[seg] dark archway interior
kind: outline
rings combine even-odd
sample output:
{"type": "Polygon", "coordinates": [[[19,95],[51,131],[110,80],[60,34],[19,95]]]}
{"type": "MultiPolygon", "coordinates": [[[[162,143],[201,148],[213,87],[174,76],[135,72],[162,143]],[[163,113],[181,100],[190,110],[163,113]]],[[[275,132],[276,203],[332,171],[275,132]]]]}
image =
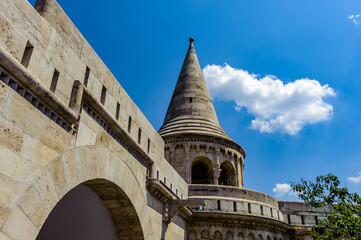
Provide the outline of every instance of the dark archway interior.
{"type": "Polygon", "coordinates": [[[223,162],[220,167],[221,169],[221,171],[219,179],[219,185],[225,185],[232,186],[236,186],[235,177],[235,171],[231,163],[227,162],[223,162]]]}
{"type": "Polygon", "coordinates": [[[192,167],[192,184],[211,184],[211,181],[208,175],[208,170],[209,170],[206,164],[202,162],[196,162],[192,167]]]}
{"type": "Polygon", "coordinates": [[[114,240],[119,239],[123,240],[127,239],[144,240],[143,234],[139,219],[131,202],[124,192],[117,186],[113,183],[102,179],[88,181],[79,185],[67,193],[57,204],[51,212],[40,230],[37,240],[61,240],[65,239],[70,240],[92,240],[105,239],[114,240]]]}

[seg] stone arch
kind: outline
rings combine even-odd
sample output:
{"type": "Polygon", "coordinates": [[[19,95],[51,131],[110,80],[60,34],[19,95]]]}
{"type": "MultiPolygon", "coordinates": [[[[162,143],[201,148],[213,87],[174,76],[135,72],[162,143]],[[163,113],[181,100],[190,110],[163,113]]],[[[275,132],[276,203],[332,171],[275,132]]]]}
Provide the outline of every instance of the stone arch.
{"type": "Polygon", "coordinates": [[[264,239],[262,235],[260,233],[257,238],[257,240],[263,240],[264,239]]]}
{"type": "Polygon", "coordinates": [[[193,160],[192,164],[191,177],[191,183],[194,184],[211,184],[212,182],[212,177],[210,173],[213,167],[213,163],[212,162],[209,158],[203,157],[198,157],[193,160]]]}
{"type": "Polygon", "coordinates": [[[187,240],[196,240],[197,239],[197,235],[196,231],[192,230],[191,229],[188,233],[187,238],[187,240]]]}
{"type": "Polygon", "coordinates": [[[237,236],[238,238],[238,240],[245,240],[245,236],[243,232],[239,232],[237,236]]]}
{"type": "Polygon", "coordinates": [[[50,239],[55,240],[68,239],[98,239],[102,238],[107,239],[125,239],[144,240],[143,232],[141,226],[139,218],[128,196],[114,183],[104,179],[93,179],[85,182],[77,186],[64,195],[56,205],[47,218],[40,231],[37,240],[50,239]],[[99,200],[98,204],[94,204],[94,196],[99,200]],[[106,217],[101,211],[101,207],[105,211],[106,217]],[[83,229],[89,229],[84,232],[83,229]],[[107,222],[107,225],[102,222],[107,222]],[[90,205],[86,205],[90,202],[90,205]]]}
{"type": "MultiPolygon", "coordinates": [[[[136,164],[131,165],[134,159],[124,160],[113,152],[101,146],[85,146],[72,149],[63,153],[49,162],[31,182],[21,196],[17,199],[16,203],[9,213],[7,218],[3,224],[3,231],[13,239],[35,239],[48,216],[63,196],[80,184],[85,183],[91,185],[97,183],[110,183],[123,191],[128,198],[134,209],[136,216],[138,216],[143,235],[143,239],[155,239],[151,224],[150,214],[147,206],[145,190],[139,182],[142,181],[146,173],[146,169],[140,170],[136,164]]],[[[96,191],[96,184],[91,188],[96,191]]]]}
{"type": "Polygon", "coordinates": [[[237,186],[236,179],[236,172],[234,166],[228,161],[223,161],[220,167],[221,169],[221,171],[219,179],[219,185],[237,186]]]}
{"type": "Polygon", "coordinates": [[[209,232],[207,230],[203,230],[201,233],[201,239],[207,239],[208,240],[209,238],[209,232]]]}
{"type": "Polygon", "coordinates": [[[216,240],[222,240],[222,233],[219,231],[215,231],[214,234],[213,239],[216,240]]]}
{"type": "Polygon", "coordinates": [[[256,240],[254,235],[255,234],[251,233],[249,234],[247,239],[250,240],[256,240]]]}
{"type": "Polygon", "coordinates": [[[272,238],[268,235],[266,239],[268,240],[272,240],[272,238]]]}
{"type": "Polygon", "coordinates": [[[234,237],[232,232],[228,231],[226,234],[226,240],[234,240],[234,237]]]}

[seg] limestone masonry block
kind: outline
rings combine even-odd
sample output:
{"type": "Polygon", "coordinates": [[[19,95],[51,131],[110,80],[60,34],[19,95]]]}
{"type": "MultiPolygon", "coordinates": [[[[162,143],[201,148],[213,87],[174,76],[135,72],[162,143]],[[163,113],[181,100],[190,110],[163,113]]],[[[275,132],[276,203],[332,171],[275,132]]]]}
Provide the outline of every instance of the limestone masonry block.
{"type": "Polygon", "coordinates": [[[36,227],[24,213],[18,206],[15,206],[9,215],[7,220],[3,226],[3,227],[2,231],[9,236],[15,240],[31,240],[35,239],[38,233],[38,229],[36,227]],[[21,230],[20,231],[19,226],[21,226],[21,230]]]}
{"type": "Polygon", "coordinates": [[[0,145],[0,164],[1,174],[2,174],[10,178],[23,183],[29,183],[34,177],[37,174],[41,171],[41,167],[37,164],[27,159],[0,145]]]}
{"type": "Polygon", "coordinates": [[[21,153],[26,157],[41,166],[45,166],[48,163],[54,158],[58,156],[58,153],[41,142],[28,135],[26,135],[25,139],[24,137],[24,142],[22,146],[21,153]]]}
{"type": "Polygon", "coordinates": [[[16,181],[4,176],[5,175],[0,174],[0,207],[5,208],[11,208],[15,203],[20,195],[24,190],[26,187],[26,185],[22,183],[16,181]]]}
{"type": "Polygon", "coordinates": [[[45,221],[49,213],[49,211],[44,204],[39,194],[36,190],[32,184],[24,193],[18,203],[19,206],[23,211],[29,218],[39,230],[45,221]]]}

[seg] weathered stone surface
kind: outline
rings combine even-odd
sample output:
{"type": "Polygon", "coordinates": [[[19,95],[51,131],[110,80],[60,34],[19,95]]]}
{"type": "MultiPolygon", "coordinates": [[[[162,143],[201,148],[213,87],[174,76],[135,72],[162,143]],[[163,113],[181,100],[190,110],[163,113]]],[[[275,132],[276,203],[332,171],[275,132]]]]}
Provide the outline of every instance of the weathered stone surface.
{"type": "Polygon", "coordinates": [[[53,209],[58,201],[59,201],[59,197],[54,184],[51,177],[50,173],[45,169],[36,177],[34,181],[34,185],[37,191],[40,195],[44,202],[46,206],[49,210],[53,209]]]}
{"type": "Polygon", "coordinates": [[[49,213],[49,212],[39,194],[36,190],[32,184],[24,193],[18,203],[19,206],[23,211],[30,219],[37,228],[40,229],[42,225],[45,221],[49,213]]]}
{"type": "Polygon", "coordinates": [[[3,226],[3,227],[2,231],[14,239],[25,240],[31,240],[35,239],[38,233],[38,229],[36,227],[24,213],[18,206],[15,206],[10,213],[7,220],[3,226]],[[19,226],[21,226],[21,230],[20,231],[19,226]]]}
{"type": "Polygon", "coordinates": [[[55,151],[59,153],[63,152],[68,149],[73,145],[74,137],[63,129],[57,125],[53,122],[49,121],[44,128],[44,132],[48,134],[44,134],[40,140],[42,142],[49,147],[55,150],[55,151]]]}
{"type": "Polygon", "coordinates": [[[3,145],[16,152],[19,152],[23,141],[24,135],[25,135],[23,131],[15,126],[14,124],[0,117],[0,141],[3,145]]]}
{"type": "Polygon", "coordinates": [[[54,184],[57,190],[57,192],[60,198],[62,197],[70,190],[68,186],[67,177],[65,173],[63,162],[61,157],[59,157],[50,163],[49,162],[48,169],[50,174],[52,178],[54,184]]]}
{"type": "Polygon", "coordinates": [[[26,185],[19,182],[13,180],[0,174],[0,207],[7,208],[11,208],[15,203],[20,195],[24,190],[26,186],[26,185]]]}
{"type": "Polygon", "coordinates": [[[54,158],[58,156],[58,153],[52,149],[48,147],[41,142],[35,139],[28,135],[27,135],[24,140],[23,146],[22,147],[21,152],[24,156],[40,165],[40,166],[44,166],[48,163],[54,158]]]}
{"type": "Polygon", "coordinates": [[[40,166],[36,164],[17,154],[10,150],[5,148],[0,145],[0,169],[2,174],[10,178],[23,183],[28,183],[33,179],[34,175],[40,172],[41,168],[40,166]]]}
{"type": "Polygon", "coordinates": [[[6,86],[1,80],[0,83],[0,109],[1,107],[5,101],[7,97],[10,90],[8,86],[6,86]]]}
{"type": "Polygon", "coordinates": [[[0,232],[0,240],[11,240],[11,238],[7,236],[7,235],[2,232],[0,232]]]}

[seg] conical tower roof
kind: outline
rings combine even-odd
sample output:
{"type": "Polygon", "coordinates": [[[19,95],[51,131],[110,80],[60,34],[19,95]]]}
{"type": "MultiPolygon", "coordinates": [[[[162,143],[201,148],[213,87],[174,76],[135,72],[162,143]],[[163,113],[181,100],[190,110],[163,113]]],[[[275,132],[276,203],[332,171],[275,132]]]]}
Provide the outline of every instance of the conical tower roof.
{"type": "Polygon", "coordinates": [[[209,93],[201,70],[193,44],[194,38],[189,38],[190,43],[182,68],[165,117],[163,125],[159,130],[159,134],[164,137],[187,133],[220,137],[231,140],[229,136],[222,129],[219,124],[215,110],[209,93]]]}

